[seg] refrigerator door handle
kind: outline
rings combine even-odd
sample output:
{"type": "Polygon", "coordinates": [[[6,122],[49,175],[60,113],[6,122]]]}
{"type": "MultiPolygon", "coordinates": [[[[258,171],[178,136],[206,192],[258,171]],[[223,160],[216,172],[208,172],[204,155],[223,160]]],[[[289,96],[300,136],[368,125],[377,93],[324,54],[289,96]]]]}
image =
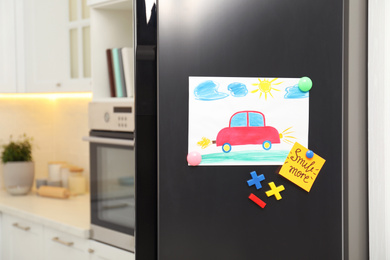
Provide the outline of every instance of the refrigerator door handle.
{"type": "Polygon", "coordinates": [[[138,61],[155,61],[156,59],[156,45],[138,45],[137,48],[136,52],[136,56],[138,61]]]}
{"type": "Polygon", "coordinates": [[[92,143],[108,144],[124,146],[134,147],[135,140],[127,140],[110,138],[95,137],[85,136],[81,138],[83,139],[81,140],[86,141],[92,143]]]}

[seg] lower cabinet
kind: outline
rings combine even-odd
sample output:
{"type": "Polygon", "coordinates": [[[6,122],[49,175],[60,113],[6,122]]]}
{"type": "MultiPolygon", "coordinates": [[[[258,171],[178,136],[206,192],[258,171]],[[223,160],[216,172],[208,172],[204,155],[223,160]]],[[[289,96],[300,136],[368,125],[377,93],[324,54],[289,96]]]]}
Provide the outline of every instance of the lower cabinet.
{"type": "Polygon", "coordinates": [[[17,260],[21,259],[38,260],[43,259],[42,254],[42,249],[43,226],[26,220],[4,214],[2,217],[2,259],[13,259],[17,260]]]}
{"type": "Polygon", "coordinates": [[[101,243],[91,240],[89,240],[88,252],[89,252],[91,258],[88,259],[95,260],[127,260],[134,260],[135,258],[134,254],[124,250],[101,243]]]}
{"type": "Polygon", "coordinates": [[[88,251],[90,255],[89,259],[94,260],[135,260],[135,258],[134,254],[127,251],[123,250],[101,243],[91,240],[89,240],[89,246],[88,251]]]}
{"type": "Polygon", "coordinates": [[[38,224],[34,222],[3,213],[1,220],[1,259],[12,260],[34,259],[41,260],[70,260],[134,260],[135,257],[133,253],[91,240],[82,238],[38,224]]]}
{"type": "Polygon", "coordinates": [[[44,259],[69,260],[69,259],[76,260],[81,260],[88,259],[87,246],[88,248],[88,240],[73,236],[66,233],[54,230],[50,228],[45,228],[44,233],[44,259]]]}

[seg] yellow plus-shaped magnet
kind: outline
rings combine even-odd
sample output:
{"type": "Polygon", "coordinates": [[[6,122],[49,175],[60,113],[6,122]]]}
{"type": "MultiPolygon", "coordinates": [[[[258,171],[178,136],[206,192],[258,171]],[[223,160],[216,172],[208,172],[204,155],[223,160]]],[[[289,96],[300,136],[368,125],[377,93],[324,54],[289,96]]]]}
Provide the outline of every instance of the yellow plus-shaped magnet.
{"type": "Polygon", "coordinates": [[[284,186],[282,185],[281,185],[277,187],[275,186],[274,182],[271,182],[267,184],[270,186],[271,190],[267,191],[266,190],[266,195],[269,197],[273,195],[275,195],[275,198],[278,200],[282,199],[281,195],[280,194],[281,191],[285,190],[284,186]]]}

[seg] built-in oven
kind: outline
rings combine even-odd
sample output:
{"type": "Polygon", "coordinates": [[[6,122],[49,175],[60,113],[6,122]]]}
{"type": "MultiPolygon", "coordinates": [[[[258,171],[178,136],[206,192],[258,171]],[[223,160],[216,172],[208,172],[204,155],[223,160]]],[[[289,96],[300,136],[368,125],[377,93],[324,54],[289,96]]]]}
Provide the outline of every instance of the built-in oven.
{"type": "Polygon", "coordinates": [[[92,239],[134,252],[135,248],[135,208],[136,186],[135,166],[134,111],[134,107],[132,102],[112,102],[93,102],[89,103],[90,125],[91,130],[89,136],[84,138],[85,141],[89,141],[90,157],[91,235],[92,239]]]}

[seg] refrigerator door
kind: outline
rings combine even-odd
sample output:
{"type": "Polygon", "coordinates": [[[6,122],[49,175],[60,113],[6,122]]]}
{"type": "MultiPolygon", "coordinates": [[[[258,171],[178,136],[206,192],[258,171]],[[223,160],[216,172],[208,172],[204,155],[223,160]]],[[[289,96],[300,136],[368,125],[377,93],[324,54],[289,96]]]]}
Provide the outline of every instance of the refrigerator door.
{"type": "Polygon", "coordinates": [[[158,72],[159,175],[158,190],[159,199],[158,210],[158,260],[209,260],[222,259],[226,260],[267,259],[342,259],[344,246],[343,189],[343,69],[343,27],[344,13],[342,0],[240,0],[165,0],[158,3],[158,72]],[[280,166],[188,166],[186,159],[188,151],[188,88],[190,76],[301,78],[308,75],[315,84],[310,92],[309,113],[309,148],[326,160],[325,164],[309,193],[277,174],[280,166]],[[266,199],[267,206],[262,209],[247,198],[255,189],[247,185],[252,170],[267,177],[262,197],[266,199]],[[264,191],[269,189],[267,183],[272,181],[285,187],[281,200],[266,197],[264,191]]]}
{"type": "Polygon", "coordinates": [[[136,80],[135,89],[135,144],[136,156],[135,160],[136,168],[136,191],[135,202],[136,206],[135,253],[136,259],[157,259],[157,148],[157,64],[156,59],[157,35],[156,0],[134,0],[136,15],[136,33],[135,37],[136,41],[136,61],[135,76],[136,80]]]}

